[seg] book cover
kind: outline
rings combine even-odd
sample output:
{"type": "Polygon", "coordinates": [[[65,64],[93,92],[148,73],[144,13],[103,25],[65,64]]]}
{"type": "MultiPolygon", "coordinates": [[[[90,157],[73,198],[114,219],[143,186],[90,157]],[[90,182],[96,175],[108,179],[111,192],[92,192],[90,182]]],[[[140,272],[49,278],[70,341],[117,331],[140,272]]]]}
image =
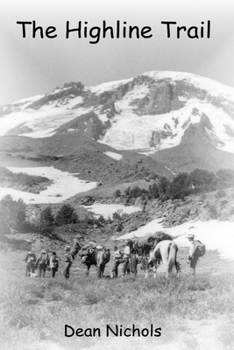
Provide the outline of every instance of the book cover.
{"type": "Polygon", "coordinates": [[[229,1],[141,0],[66,0],[48,1],[9,0],[0,6],[0,73],[0,257],[1,261],[0,326],[1,348],[5,350],[142,349],[179,350],[232,349],[234,345],[233,327],[234,293],[233,265],[234,179],[234,78],[233,71],[234,47],[233,3],[229,1]]]}

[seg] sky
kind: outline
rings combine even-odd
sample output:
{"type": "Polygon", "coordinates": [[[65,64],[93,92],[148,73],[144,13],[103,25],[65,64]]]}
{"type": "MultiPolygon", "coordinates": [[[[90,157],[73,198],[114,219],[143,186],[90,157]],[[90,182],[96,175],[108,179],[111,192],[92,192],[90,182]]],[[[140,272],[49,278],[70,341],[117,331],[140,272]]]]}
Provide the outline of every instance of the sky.
{"type": "Polygon", "coordinates": [[[233,70],[234,54],[234,23],[233,18],[234,2],[229,0],[134,0],[9,0],[0,5],[0,106],[9,103],[32,96],[47,93],[72,81],[79,81],[88,86],[93,86],[105,82],[130,78],[148,71],[156,70],[179,71],[192,73],[204,76],[234,87],[234,74],[233,70]],[[76,33],[71,33],[70,37],[66,39],[66,21],[74,29],[79,21],[88,22],[87,26],[88,30],[94,26],[102,26],[104,19],[109,26],[115,26],[118,19],[123,24],[141,27],[148,26],[152,28],[152,37],[147,39],[143,38],[101,38],[97,44],[90,44],[91,37],[78,39],[76,33]],[[166,26],[161,24],[162,21],[174,21],[179,26],[195,26],[200,27],[203,20],[205,29],[208,19],[211,24],[211,38],[190,39],[185,32],[181,32],[181,39],[176,38],[176,26],[171,29],[171,37],[167,39],[166,26]],[[31,26],[26,26],[26,38],[22,34],[22,25],[15,23],[24,21],[33,22],[44,29],[44,38],[40,38],[37,31],[36,38],[32,38],[31,26]],[[57,37],[53,38],[45,38],[46,27],[55,26],[57,37]]]}

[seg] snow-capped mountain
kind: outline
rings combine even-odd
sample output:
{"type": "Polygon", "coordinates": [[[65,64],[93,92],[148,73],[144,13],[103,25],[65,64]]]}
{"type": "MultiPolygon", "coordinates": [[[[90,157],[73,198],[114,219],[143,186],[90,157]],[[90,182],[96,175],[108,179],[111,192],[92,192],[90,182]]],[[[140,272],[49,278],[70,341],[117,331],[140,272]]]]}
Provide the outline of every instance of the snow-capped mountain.
{"type": "Polygon", "coordinates": [[[98,141],[120,150],[136,150],[147,154],[174,147],[184,143],[203,143],[210,144],[221,150],[234,153],[234,89],[218,83],[209,79],[187,73],[169,72],[158,72],[154,71],[143,74],[135,78],[102,84],[94,87],[85,87],[80,83],[65,84],[63,88],[57,88],[51,93],[22,100],[6,106],[2,107],[0,135],[20,135],[34,138],[51,137],[55,134],[81,132],[98,141]]]}
{"type": "MultiPolygon", "coordinates": [[[[0,149],[7,165],[8,154],[19,159],[36,160],[45,166],[51,164],[62,170],[68,169],[72,172],[80,172],[89,180],[102,181],[108,172],[109,179],[135,177],[136,171],[140,178],[151,172],[171,176],[183,171],[191,171],[197,167],[213,171],[222,168],[234,168],[234,89],[223,85],[209,79],[186,73],[154,71],[142,74],[135,78],[101,84],[93,87],[86,87],[80,83],[65,84],[62,88],[57,88],[51,93],[22,100],[3,107],[0,112],[0,149]]],[[[17,162],[12,157],[9,165],[14,166],[17,162]]]]}

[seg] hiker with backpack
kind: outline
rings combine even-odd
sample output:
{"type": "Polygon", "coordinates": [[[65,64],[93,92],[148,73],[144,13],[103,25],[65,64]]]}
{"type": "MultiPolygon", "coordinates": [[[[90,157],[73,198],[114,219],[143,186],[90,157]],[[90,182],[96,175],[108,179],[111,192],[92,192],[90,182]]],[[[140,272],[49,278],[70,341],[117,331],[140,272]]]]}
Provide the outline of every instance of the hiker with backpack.
{"type": "Polygon", "coordinates": [[[105,265],[109,262],[110,258],[110,250],[105,248],[105,247],[98,246],[96,247],[97,251],[97,259],[96,257],[97,263],[97,276],[100,278],[104,276],[105,265]]]}
{"type": "Polygon", "coordinates": [[[192,270],[192,275],[195,276],[195,272],[197,263],[200,257],[204,256],[206,252],[206,250],[205,246],[201,241],[197,240],[195,240],[195,235],[193,234],[189,234],[187,237],[190,243],[189,249],[189,253],[188,262],[190,264],[191,272],[192,270]]]}
{"type": "Polygon", "coordinates": [[[68,279],[70,275],[70,268],[74,259],[71,253],[71,249],[70,246],[67,246],[64,248],[66,252],[65,259],[65,268],[63,272],[64,277],[68,279]]]}
{"type": "Polygon", "coordinates": [[[87,264],[93,260],[94,250],[95,252],[96,244],[93,242],[89,242],[89,243],[80,248],[79,254],[81,258],[82,263],[87,264]]]}
{"type": "Polygon", "coordinates": [[[33,251],[28,251],[26,256],[24,260],[26,264],[26,277],[30,276],[31,273],[35,273],[36,265],[36,257],[35,253],[31,252],[33,251]]]}
{"type": "Polygon", "coordinates": [[[55,276],[55,274],[58,270],[59,264],[58,256],[57,258],[56,252],[53,252],[51,257],[50,258],[50,265],[49,265],[51,269],[52,274],[52,278],[56,277],[55,276]]]}
{"type": "Polygon", "coordinates": [[[45,272],[47,268],[49,265],[49,256],[47,252],[43,249],[41,252],[41,254],[37,260],[36,265],[39,271],[39,276],[40,278],[42,274],[42,277],[45,277],[45,272]]]}

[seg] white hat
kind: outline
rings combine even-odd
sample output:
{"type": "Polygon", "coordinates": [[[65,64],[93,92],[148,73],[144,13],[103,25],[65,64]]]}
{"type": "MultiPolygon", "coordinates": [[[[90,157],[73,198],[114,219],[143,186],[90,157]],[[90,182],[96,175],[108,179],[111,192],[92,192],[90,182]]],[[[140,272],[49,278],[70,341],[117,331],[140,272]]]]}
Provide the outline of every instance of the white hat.
{"type": "Polygon", "coordinates": [[[194,239],[195,237],[195,235],[190,233],[190,234],[187,235],[187,238],[190,239],[194,239]]]}

